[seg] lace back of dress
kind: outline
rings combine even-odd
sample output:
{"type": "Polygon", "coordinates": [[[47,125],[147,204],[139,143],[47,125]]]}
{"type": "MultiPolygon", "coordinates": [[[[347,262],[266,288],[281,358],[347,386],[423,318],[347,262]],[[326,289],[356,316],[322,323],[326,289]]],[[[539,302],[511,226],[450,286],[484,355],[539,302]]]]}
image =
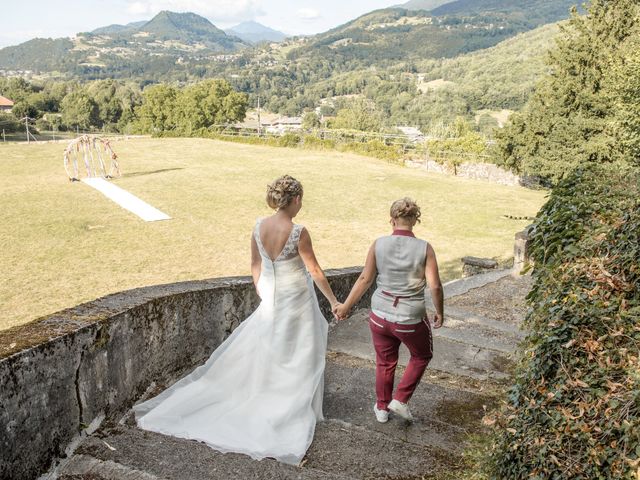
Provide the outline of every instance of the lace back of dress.
{"type": "Polygon", "coordinates": [[[294,224],[292,231],[282,251],[275,261],[288,260],[298,255],[298,246],[301,232],[304,227],[301,225],[294,224]]]}
{"type": "MultiPolygon", "coordinates": [[[[298,254],[298,246],[301,233],[304,227],[302,225],[294,224],[291,232],[281,252],[273,262],[288,260],[297,256],[298,254]]],[[[263,219],[259,219],[256,224],[254,235],[261,254],[263,257],[270,260],[270,258],[263,246],[260,236],[260,226],[263,219]]]]}

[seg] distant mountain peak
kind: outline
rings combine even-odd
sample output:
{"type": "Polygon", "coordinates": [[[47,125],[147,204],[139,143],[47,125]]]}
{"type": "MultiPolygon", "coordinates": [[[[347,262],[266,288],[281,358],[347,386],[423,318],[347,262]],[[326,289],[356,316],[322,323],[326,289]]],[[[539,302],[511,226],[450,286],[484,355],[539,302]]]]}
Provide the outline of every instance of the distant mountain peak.
{"type": "Polygon", "coordinates": [[[148,22],[141,27],[140,30],[155,33],[164,33],[168,30],[188,31],[199,34],[208,34],[212,33],[219,34],[225,33],[213,24],[206,18],[191,12],[180,13],[162,10],[148,22]]]}
{"type": "Polygon", "coordinates": [[[284,40],[288,35],[252,20],[249,21],[245,21],[225,31],[228,33],[237,36],[243,40],[253,43],[257,43],[263,41],[273,41],[278,42],[284,40]]]}

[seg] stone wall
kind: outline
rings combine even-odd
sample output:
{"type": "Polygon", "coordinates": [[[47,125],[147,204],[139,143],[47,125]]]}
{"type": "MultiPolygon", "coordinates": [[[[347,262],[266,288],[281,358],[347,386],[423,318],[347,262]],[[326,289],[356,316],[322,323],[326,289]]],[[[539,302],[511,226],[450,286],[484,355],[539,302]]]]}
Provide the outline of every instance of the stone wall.
{"type": "Polygon", "coordinates": [[[406,165],[413,168],[420,168],[432,172],[474,179],[478,179],[490,181],[494,183],[511,186],[519,186],[517,185],[532,187],[538,184],[536,179],[517,175],[512,172],[505,170],[494,164],[488,163],[470,162],[466,162],[456,166],[445,163],[440,163],[432,159],[426,160],[413,159],[405,162],[406,165]]]}
{"type": "MultiPolygon", "coordinates": [[[[259,301],[249,278],[238,277],[143,288],[115,294],[49,316],[27,325],[0,332],[0,479],[31,479],[48,470],[56,459],[64,456],[67,449],[83,430],[106,419],[126,412],[154,382],[171,383],[204,362],[215,348],[255,309],[259,301]]],[[[358,267],[325,272],[338,298],[344,298],[360,273],[358,267]]],[[[330,319],[329,305],[318,292],[323,313],[330,319]]],[[[361,299],[360,307],[369,302],[371,291],[361,299]]]]}
{"type": "Polygon", "coordinates": [[[514,250],[514,264],[513,268],[515,272],[519,273],[527,267],[531,263],[530,252],[533,230],[533,225],[531,225],[515,235],[514,250]]]}

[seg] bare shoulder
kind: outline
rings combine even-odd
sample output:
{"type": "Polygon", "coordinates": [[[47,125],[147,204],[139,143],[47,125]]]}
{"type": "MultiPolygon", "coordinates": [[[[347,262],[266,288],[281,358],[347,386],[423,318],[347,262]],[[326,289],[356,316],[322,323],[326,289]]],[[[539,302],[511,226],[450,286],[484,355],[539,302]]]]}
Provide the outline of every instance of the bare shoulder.
{"type": "Polygon", "coordinates": [[[311,242],[311,238],[310,234],[308,230],[305,226],[302,225],[298,225],[299,233],[299,239],[300,243],[302,243],[307,244],[311,242]]]}

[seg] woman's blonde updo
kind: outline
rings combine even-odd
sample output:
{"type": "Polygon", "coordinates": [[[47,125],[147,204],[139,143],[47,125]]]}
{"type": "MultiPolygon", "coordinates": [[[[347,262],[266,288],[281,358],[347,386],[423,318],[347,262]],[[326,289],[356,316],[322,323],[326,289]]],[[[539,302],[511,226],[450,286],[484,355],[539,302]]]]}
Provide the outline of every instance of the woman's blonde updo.
{"type": "Polygon", "coordinates": [[[268,185],[266,199],[267,203],[272,209],[276,210],[287,207],[298,195],[303,196],[303,188],[301,183],[294,178],[288,175],[283,176],[278,178],[268,185]]]}
{"type": "Polygon", "coordinates": [[[416,222],[420,222],[421,212],[420,208],[415,201],[410,198],[407,197],[394,201],[390,209],[390,216],[394,219],[401,219],[405,222],[413,226],[416,222]]]}

